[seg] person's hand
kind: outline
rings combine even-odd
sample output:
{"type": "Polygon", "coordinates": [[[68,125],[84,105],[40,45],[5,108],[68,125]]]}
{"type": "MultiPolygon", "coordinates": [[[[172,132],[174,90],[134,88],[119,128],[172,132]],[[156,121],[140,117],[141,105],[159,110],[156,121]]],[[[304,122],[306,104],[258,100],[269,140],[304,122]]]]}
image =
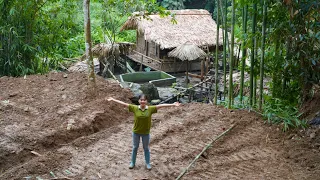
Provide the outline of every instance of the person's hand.
{"type": "Polygon", "coordinates": [[[178,102],[176,102],[172,104],[175,106],[180,106],[182,104],[178,102]]]}
{"type": "Polygon", "coordinates": [[[111,101],[115,99],[111,97],[110,97],[106,99],[108,100],[106,101],[111,101]]]}

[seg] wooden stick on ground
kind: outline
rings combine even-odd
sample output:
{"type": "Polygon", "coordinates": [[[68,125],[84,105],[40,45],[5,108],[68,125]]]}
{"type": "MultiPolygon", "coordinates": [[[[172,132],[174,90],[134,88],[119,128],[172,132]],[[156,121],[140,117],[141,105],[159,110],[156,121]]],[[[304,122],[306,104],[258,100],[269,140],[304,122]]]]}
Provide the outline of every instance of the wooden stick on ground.
{"type": "Polygon", "coordinates": [[[234,125],[225,131],[214,139],[208,144],[204,148],[201,153],[198,154],[195,158],[188,166],[176,179],[177,180],[181,179],[182,177],[189,169],[198,159],[210,146],[213,146],[211,145],[227,133],[237,125],[235,123],[234,125]]]}

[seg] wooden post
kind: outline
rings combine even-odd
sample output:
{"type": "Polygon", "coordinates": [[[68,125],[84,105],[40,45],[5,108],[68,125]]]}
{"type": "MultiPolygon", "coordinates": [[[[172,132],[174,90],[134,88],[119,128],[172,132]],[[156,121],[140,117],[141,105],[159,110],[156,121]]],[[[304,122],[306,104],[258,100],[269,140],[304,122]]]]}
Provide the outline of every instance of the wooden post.
{"type": "Polygon", "coordinates": [[[176,67],[177,69],[176,62],[176,58],[174,56],[174,74],[178,73],[177,72],[177,70],[176,67]]]}
{"type": "Polygon", "coordinates": [[[189,60],[187,60],[187,65],[186,70],[187,68],[186,73],[186,87],[188,87],[188,80],[189,82],[188,76],[189,64],[189,60]]]}
{"type": "Polygon", "coordinates": [[[125,73],[128,73],[127,64],[126,66],[127,62],[127,56],[124,56],[124,59],[125,63],[124,61],[125,69],[125,73]]]}
{"type": "Polygon", "coordinates": [[[148,41],[145,40],[145,54],[147,57],[149,49],[148,45],[148,41]]]}
{"type": "Polygon", "coordinates": [[[201,82],[203,80],[204,74],[204,60],[201,60],[201,82]]]}
{"type": "Polygon", "coordinates": [[[160,58],[160,70],[162,71],[164,60],[161,60],[160,58]]]}
{"type": "Polygon", "coordinates": [[[143,63],[142,65],[143,61],[143,56],[142,54],[141,59],[139,71],[142,71],[142,67],[143,63]]]}
{"type": "MultiPolygon", "coordinates": [[[[203,81],[204,75],[204,60],[202,59],[200,64],[201,66],[201,83],[203,81]]],[[[203,91],[202,93],[203,89],[203,85],[201,85],[200,90],[200,97],[201,101],[203,97],[203,91]]]]}
{"type": "MultiPolygon", "coordinates": [[[[206,63],[205,61],[206,66],[205,64],[206,68],[205,75],[206,77],[210,75],[208,74],[209,70],[210,58],[208,57],[206,57],[206,63]]],[[[205,86],[207,87],[208,84],[206,82],[205,86]]]]}
{"type": "Polygon", "coordinates": [[[208,76],[209,68],[209,61],[210,63],[208,56],[206,59],[206,64],[205,62],[206,66],[205,64],[206,68],[206,69],[205,73],[207,77],[208,76]]]}

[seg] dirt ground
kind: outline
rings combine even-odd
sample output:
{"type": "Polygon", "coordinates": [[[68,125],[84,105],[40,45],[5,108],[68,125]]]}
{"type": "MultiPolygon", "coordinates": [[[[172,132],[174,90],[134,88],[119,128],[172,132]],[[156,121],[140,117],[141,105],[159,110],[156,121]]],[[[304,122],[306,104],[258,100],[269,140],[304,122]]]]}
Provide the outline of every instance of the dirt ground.
{"type": "Polygon", "coordinates": [[[283,133],[280,127],[264,123],[261,117],[255,113],[242,110],[231,110],[207,104],[193,103],[165,109],[160,109],[157,114],[153,114],[153,122],[150,145],[152,170],[145,170],[142,146],[140,147],[135,168],[128,170],[132,145],[131,140],[131,131],[133,118],[126,108],[106,101],[105,97],[111,96],[129,103],[132,95],[128,90],[123,89],[116,83],[97,77],[97,96],[88,95],[86,74],[76,73],[51,73],[47,75],[36,75],[19,78],[4,77],[0,78],[0,179],[149,179],[175,179],[203,149],[213,139],[230,127],[236,125],[231,131],[213,145],[191,168],[181,179],[314,179],[319,179],[320,173],[320,128],[316,126],[304,130],[300,130],[283,133]]]}

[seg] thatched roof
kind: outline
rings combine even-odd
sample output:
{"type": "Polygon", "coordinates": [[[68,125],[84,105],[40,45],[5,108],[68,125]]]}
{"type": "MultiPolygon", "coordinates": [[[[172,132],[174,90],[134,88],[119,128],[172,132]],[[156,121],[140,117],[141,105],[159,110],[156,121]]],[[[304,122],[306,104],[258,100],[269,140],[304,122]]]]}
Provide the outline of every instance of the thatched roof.
{"type": "Polygon", "coordinates": [[[195,60],[201,57],[205,57],[206,55],[206,53],[200,48],[196,45],[193,44],[189,42],[186,43],[181,45],[177,47],[170,52],[168,54],[169,57],[175,57],[183,61],[186,60],[190,60],[188,61],[195,60]]]}
{"type": "Polygon", "coordinates": [[[112,48],[114,49],[119,48],[119,44],[114,43],[116,44],[102,43],[98,43],[100,44],[96,44],[92,49],[93,56],[98,56],[98,57],[102,56],[105,57],[109,56],[109,55],[112,50],[112,48]]]}
{"type": "MultiPolygon", "coordinates": [[[[142,18],[143,17],[136,14],[132,16],[126,21],[121,30],[128,30],[137,29],[139,33],[144,34],[145,40],[159,44],[161,49],[168,49],[177,47],[183,44],[188,41],[200,47],[208,45],[212,46],[216,45],[216,35],[217,27],[215,22],[212,18],[210,13],[206,10],[172,10],[171,13],[175,14],[175,18],[178,24],[174,24],[170,21],[172,20],[171,16],[161,18],[159,15],[149,15],[150,20],[142,18]]],[[[221,28],[219,34],[220,40],[219,45],[222,45],[222,32],[221,28]]]]}

